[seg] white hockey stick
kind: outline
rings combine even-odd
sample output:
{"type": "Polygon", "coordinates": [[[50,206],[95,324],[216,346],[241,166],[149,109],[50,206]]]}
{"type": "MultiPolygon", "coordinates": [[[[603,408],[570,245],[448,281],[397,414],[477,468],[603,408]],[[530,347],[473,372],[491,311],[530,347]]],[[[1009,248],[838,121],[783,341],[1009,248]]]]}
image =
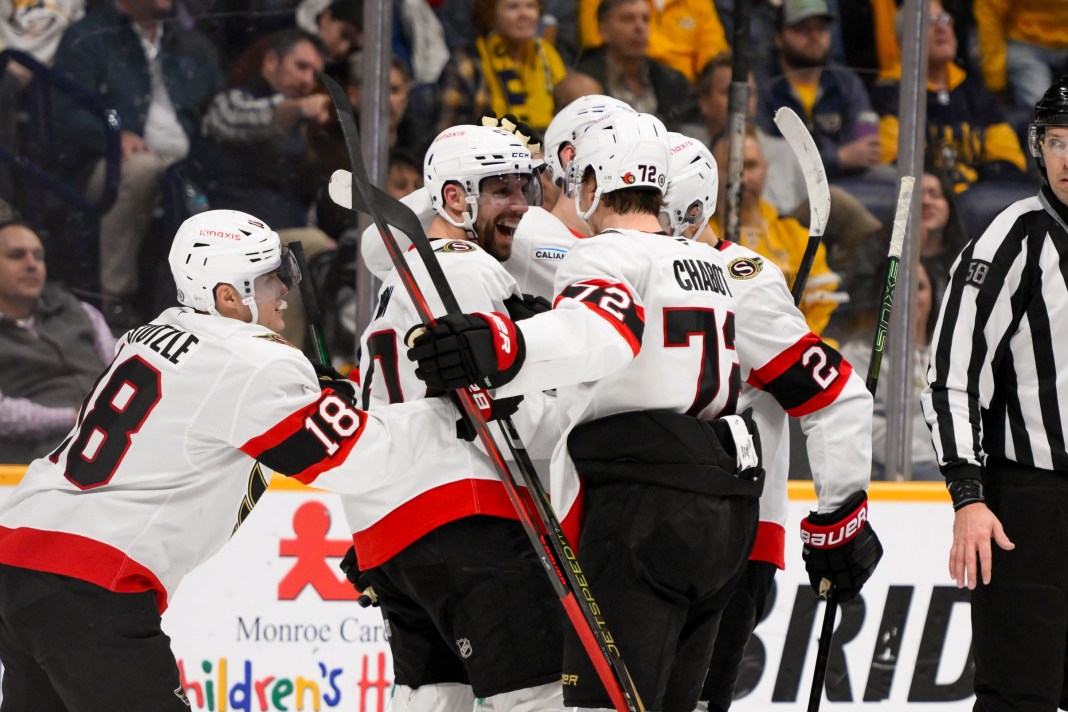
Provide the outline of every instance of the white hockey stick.
{"type": "Polygon", "coordinates": [[[795,277],[791,292],[795,305],[799,305],[820,243],[829,217],[830,209],[830,192],[825,169],[814,140],[801,118],[789,107],[780,107],[774,117],[774,122],[791,147],[801,166],[805,181],[810,205],[810,217],[809,238],[803,258],[795,277]]]}

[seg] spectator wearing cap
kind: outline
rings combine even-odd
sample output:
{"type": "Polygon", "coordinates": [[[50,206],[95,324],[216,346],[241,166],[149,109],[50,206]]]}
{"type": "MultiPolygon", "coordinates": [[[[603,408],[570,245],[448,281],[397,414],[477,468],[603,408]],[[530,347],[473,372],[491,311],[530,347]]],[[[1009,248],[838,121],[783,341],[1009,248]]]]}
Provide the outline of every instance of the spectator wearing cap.
{"type": "Polygon", "coordinates": [[[56,286],[48,283],[42,243],[31,227],[16,221],[0,222],[0,361],[6,365],[0,371],[0,464],[25,464],[48,453],[74,425],[80,404],[91,389],[99,373],[114,355],[115,340],[100,312],[56,286]]]}
{"type": "Polygon", "coordinates": [[[492,111],[496,116],[513,115],[537,131],[544,131],[555,113],[553,87],[568,74],[562,59],[552,44],[537,35],[540,11],[540,0],[475,0],[473,10],[475,24],[480,29],[473,48],[454,51],[439,80],[442,108],[438,123],[438,132],[459,124],[478,124],[482,115],[492,111]]]}
{"type": "Polygon", "coordinates": [[[831,24],[836,20],[825,0],[784,0],[777,14],[773,40],[777,53],[777,69],[763,88],[759,120],[763,129],[773,135],[779,135],[773,120],[775,112],[781,107],[790,107],[802,118],[812,134],[830,178],[862,174],[880,164],[878,124],[862,81],[852,70],[829,62],[831,43],[831,24]],[[862,121],[866,113],[869,122],[862,121]]]}
{"type": "MultiPolygon", "coordinates": [[[[649,57],[679,72],[692,83],[709,59],[730,48],[717,10],[711,0],[644,0],[648,10],[649,37],[647,53],[649,57]]],[[[579,0],[579,23],[583,53],[600,46],[608,40],[603,35],[601,12],[602,0],[579,0]]]]}
{"type": "Polygon", "coordinates": [[[629,104],[637,111],[656,115],[671,129],[675,129],[693,104],[693,88],[684,74],[650,57],[650,3],[646,0],[601,0],[597,7],[597,19],[602,45],[583,52],[576,68],[594,78],[604,87],[606,94],[629,104]]]}

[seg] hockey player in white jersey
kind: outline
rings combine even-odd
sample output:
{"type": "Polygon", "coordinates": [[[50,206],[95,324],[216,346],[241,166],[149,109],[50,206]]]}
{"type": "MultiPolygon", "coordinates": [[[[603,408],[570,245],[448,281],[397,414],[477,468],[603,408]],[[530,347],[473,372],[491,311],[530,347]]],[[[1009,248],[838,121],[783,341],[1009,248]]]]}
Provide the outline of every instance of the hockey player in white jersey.
{"type": "MultiPolygon", "coordinates": [[[[760,433],[766,479],[760,502],[760,524],[746,570],[735,589],[721,622],[699,709],[716,712],[728,710],[746,644],[756,624],[764,617],[776,569],[785,567],[784,555],[789,455],[788,415],[799,418],[807,439],[809,457],[819,499],[817,511],[802,524],[803,537],[818,527],[845,524],[866,509],[865,493],[870,482],[872,399],[860,377],[840,354],[810,331],[801,312],[794,306],[784,276],[777,266],[749,249],[725,240],[715,245],[726,260],[731,289],[736,297],[736,344],[743,386],[739,408],[751,408],[760,433]]],[[[714,158],[701,142],[673,132],[668,186],[662,222],[673,234],[692,238],[705,230],[717,204],[718,172],[714,158]]],[[[836,538],[836,546],[821,551],[810,545],[804,556],[815,591],[824,576],[835,583],[840,601],[854,598],[877,565],[882,550],[870,524],[851,537],[836,538]]]]}
{"type": "MultiPolygon", "coordinates": [[[[554,451],[551,474],[553,505],[577,547],[586,575],[647,709],[690,712],[696,704],[708,664],[720,611],[750,552],[756,530],[761,479],[756,449],[743,419],[733,415],[739,391],[738,366],[734,350],[734,303],[721,255],[709,246],[663,235],[658,220],[670,152],[663,123],[648,114],[617,112],[595,122],[578,138],[572,172],[577,211],[598,235],[578,242],[559,265],[554,310],[515,324],[502,312],[448,316],[416,339],[408,357],[419,362],[418,375],[434,388],[473,383],[497,388],[498,397],[557,387],[568,436],[554,451]]],[[[564,656],[564,698],[569,707],[608,708],[611,703],[576,637],[567,633],[564,656]]]]}
{"type": "MultiPolygon", "coordinates": [[[[553,297],[553,281],[558,263],[578,239],[589,236],[589,227],[577,214],[565,177],[567,166],[574,154],[574,140],[589,125],[603,116],[614,111],[634,111],[628,104],[608,96],[594,95],[577,99],[555,115],[545,133],[544,154],[545,168],[551,180],[565,192],[549,212],[538,205],[531,205],[520,221],[512,237],[511,254],[502,264],[516,280],[522,293],[549,298],[553,297]]],[[[394,267],[375,226],[369,226],[362,235],[360,242],[361,254],[368,269],[380,279],[384,279],[394,267]]],[[[431,201],[429,190],[425,186],[401,200],[419,216],[424,230],[428,230],[437,213],[431,201]]],[[[401,232],[393,230],[402,251],[410,245],[410,239],[401,232]]],[[[350,199],[351,190],[342,185],[339,190],[332,190],[343,202],[350,199]]]]}
{"type": "Polygon", "coordinates": [[[183,577],[223,546],[266,488],[270,470],[330,489],[348,490],[364,475],[404,467],[452,442],[455,410],[443,399],[402,405],[369,414],[356,408],[344,388],[322,386],[306,357],[276,334],[283,325],[284,296],[300,280],[293,260],[275,232],[250,215],[216,209],[188,219],[177,232],[169,259],[182,307],[168,309],[150,323],[121,337],[114,358],[85,400],[72,433],[47,457],[35,461],[0,510],[0,659],[4,666],[2,710],[113,712],[121,710],[188,711],[176,664],[160,617],[183,577]]]}
{"type": "MultiPolygon", "coordinates": [[[[368,488],[359,496],[342,498],[353,536],[361,584],[373,588],[388,626],[396,686],[392,712],[469,712],[480,696],[497,712],[562,710],[561,671],[563,609],[488,457],[476,444],[460,442],[441,449],[433,461],[364,480],[368,488]]],[[[507,131],[464,124],[442,131],[428,149],[424,172],[436,214],[428,232],[440,264],[462,309],[508,313],[523,304],[519,287],[500,262],[508,258],[515,228],[528,209],[529,190],[534,187],[531,156],[523,144],[507,131]]],[[[404,355],[403,338],[419,316],[395,270],[384,280],[375,316],[362,337],[361,362],[364,402],[373,413],[384,404],[422,400],[428,391],[404,355]]],[[[552,397],[531,393],[514,418],[532,457],[548,458],[561,433],[552,397]]],[[[422,261],[409,251],[411,269],[434,315],[445,311],[422,261]]]]}

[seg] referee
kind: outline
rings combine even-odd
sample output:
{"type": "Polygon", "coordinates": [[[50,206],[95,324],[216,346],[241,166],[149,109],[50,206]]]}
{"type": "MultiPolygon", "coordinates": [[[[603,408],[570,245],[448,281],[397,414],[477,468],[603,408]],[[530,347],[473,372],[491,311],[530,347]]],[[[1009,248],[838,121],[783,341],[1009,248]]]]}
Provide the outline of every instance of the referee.
{"type": "Polygon", "coordinates": [[[1057,80],[1036,105],[1028,143],[1044,179],[1038,196],[1012,204],[999,215],[980,238],[969,243],[955,263],[936,327],[927,387],[922,396],[923,409],[956,512],[948,568],[957,585],[971,588],[976,711],[1049,711],[1068,708],[1065,686],[1066,649],[1068,642],[1068,286],[1068,75],[1057,80]]]}

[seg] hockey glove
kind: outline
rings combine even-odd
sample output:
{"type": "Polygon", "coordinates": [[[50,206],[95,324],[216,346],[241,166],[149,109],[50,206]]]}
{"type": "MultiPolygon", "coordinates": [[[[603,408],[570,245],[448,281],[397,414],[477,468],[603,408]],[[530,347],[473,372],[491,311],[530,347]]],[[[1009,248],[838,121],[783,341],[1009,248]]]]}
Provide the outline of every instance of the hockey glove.
{"type": "Polygon", "coordinates": [[[405,336],[405,343],[409,345],[408,359],[417,362],[416,375],[431,388],[450,390],[475,385],[487,388],[496,388],[512,380],[522,365],[525,357],[525,346],[522,334],[511,319],[501,313],[476,313],[470,314],[452,314],[441,317],[432,327],[415,327],[405,336]]]}
{"type": "Polygon", "coordinates": [[[532,317],[544,312],[552,309],[551,303],[543,297],[526,294],[518,296],[514,295],[504,300],[504,304],[512,321],[518,321],[532,317]]]}
{"type": "Polygon", "coordinates": [[[359,570],[356,554],[354,547],[350,547],[346,552],[339,566],[349,581],[354,587],[359,595],[357,602],[360,606],[365,608],[379,605],[378,599],[373,587],[369,584],[367,573],[359,570]]]}
{"type": "MultiPolygon", "coordinates": [[[[474,403],[478,406],[485,421],[490,422],[511,416],[517,411],[524,396],[492,399],[484,389],[472,386],[470,390],[474,403]]],[[[463,408],[455,391],[449,391],[448,396],[461,415],[456,422],[456,430],[457,438],[470,442],[475,442],[477,435],[475,425],[471,422],[463,408]]]]}
{"type": "Polygon", "coordinates": [[[867,520],[868,513],[866,492],[861,491],[852,495],[835,511],[825,514],[813,512],[801,522],[801,537],[804,544],[802,555],[811,584],[818,595],[826,595],[828,585],[833,586],[834,594],[838,601],[847,602],[858,595],[864,583],[870,578],[883,554],[881,543],[867,520]]]}
{"type": "Polygon", "coordinates": [[[349,380],[330,365],[315,363],[313,366],[317,375],[321,389],[331,388],[334,391],[351,402],[355,399],[356,392],[355,383],[349,380]]]}

